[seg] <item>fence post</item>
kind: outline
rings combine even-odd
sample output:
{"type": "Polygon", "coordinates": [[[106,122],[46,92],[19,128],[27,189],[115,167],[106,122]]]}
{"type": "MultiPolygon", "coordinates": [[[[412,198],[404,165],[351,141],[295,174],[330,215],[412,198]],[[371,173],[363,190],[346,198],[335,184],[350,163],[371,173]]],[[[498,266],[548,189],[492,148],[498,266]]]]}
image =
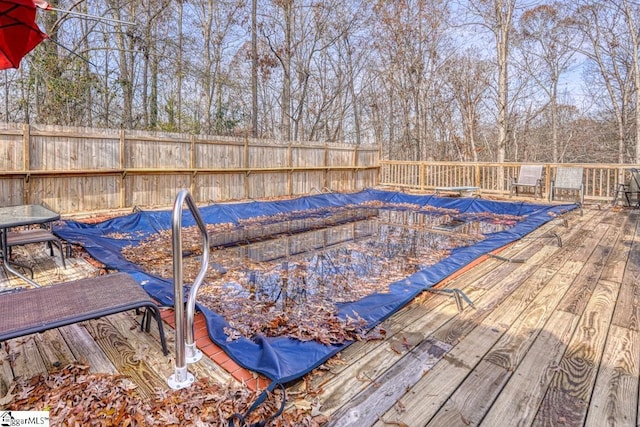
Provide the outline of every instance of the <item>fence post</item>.
{"type": "Polygon", "coordinates": [[[293,169],[292,160],[292,144],[290,140],[287,145],[287,166],[289,169],[287,172],[287,192],[288,196],[292,196],[293,194],[292,181],[292,173],[293,175],[292,167],[293,169]]]}
{"type": "Polygon", "coordinates": [[[190,176],[190,195],[196,194],[196,183],[197,177],[196,154],[195,150],[196,148],[196,137],[192,134],[190,137],[190,162],[189,160],[190,169],[194,172],[190,176]]]}
{"type": "Polygon", "coordinates": [[[244,199],[248,199],[249,197],[249,149],[248,138],[245,136],[244,140],[243,163],[245,171],[244,184],[244,199]]]}
{"type": "Polygon", "coordinates": [[[23,162],[22,169],[25,174],[25,178],[23,182],[23,186],[22,203],[30,203],[30,185],[29,181],[30,159],[31,144],[30,131],[30,124],[26,123],[27,124],[23,124],[23,136],[22,140],[23,150],[23,162]]]}
{"type": "Polygon", "coordinates": [[[323,188],[330,188],[329,185],[328,174],[329,176],[329,171],[328,166],[329,168],[329,164],[328,157],[329,159],[328,147],[328,143],[325,143],[324,146],[324,183],[323,188]]]}
{"type": "Polygon", "coordinates": [[[380,142],[378,146],[377,161],[378,167],[379,165],[378,172],[378,177],[377,184],[378,186],[382,182],[383,176],[382,164],[381,164],[383,159],[382,156],[382,143],[380,142]]]}
{"type": "Polygon", "coordinates": [[[30,168],[30,124],[27,123],[22,125],[23,131],[23,139],[22,137],[23,143],[23,171],[27,172],[30,168]]]}
{"type": "Polygon", "coordinates": [[[120,129],[119,136],[119,167],[122,172],[122,178],[120,181],[120,190],[119,194],[120,202],[119,201],[120,208],[124,208],[126,205],[126,172],[127,170],[125,162],[126,137],[124,129],[120,129]]]}
{"type": "Polygon", "coordinates": [[[545,168],[545,185],[543,195],[543,199],[548,200],[549,196],[550,187],[551,181],[551,165],[546,163],[545,168]]]}
{"type": "Polygon", "coordinates": [[[353,190],[357,189],[358,167],[358,152],[359,144],[356,144],[353,151],[353,162],[352,179],[351,190],[353,190]]]}

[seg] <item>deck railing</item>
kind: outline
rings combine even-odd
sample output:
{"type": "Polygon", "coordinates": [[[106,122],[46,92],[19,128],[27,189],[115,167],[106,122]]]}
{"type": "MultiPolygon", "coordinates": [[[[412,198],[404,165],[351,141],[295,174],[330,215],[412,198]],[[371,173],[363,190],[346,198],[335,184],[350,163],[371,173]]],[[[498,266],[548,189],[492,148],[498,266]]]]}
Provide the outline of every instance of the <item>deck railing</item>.
{"type": "MultiPolygon", "coordinates": [[[[472,186],[480,188],[481,193],[493,194],[503,196],[509,195],[510,189],[510,182],[517,176],[522,165],[532,163],[474,163],[452,162],[423,162],[382,160],[380,164],[380,185],[420,191],[432,191],[439,187],[457,187],[472,186]]],[[[615,197],[619,183],[627,183],[630,179],[629,169],[640,165],[598,164],[567,164],[545,163],[543,170],[543,198],[548,198],[550,186],[558,167],[584,167],[584,181],[585,201],[597,202],[612,201],[615,197]]]]}

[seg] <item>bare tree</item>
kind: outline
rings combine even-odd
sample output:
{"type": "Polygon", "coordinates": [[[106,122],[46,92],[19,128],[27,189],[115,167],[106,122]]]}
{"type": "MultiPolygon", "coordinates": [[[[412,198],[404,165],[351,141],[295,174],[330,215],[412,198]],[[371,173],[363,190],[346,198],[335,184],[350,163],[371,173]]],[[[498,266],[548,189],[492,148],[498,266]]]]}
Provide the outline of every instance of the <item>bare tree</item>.
{"type": "Polygon", "coordinates": [[[178,13],[177,22],[178,26],[177,31],[177,62],[176,66],[177,76],[177,85],[176,92],[177,104],[176,108],[178,113],[177,122],[176,126],[178,130],[182,130],[182,91],[184,76],[183,48],[184,44],[183,22],[184,10],[184,0],[178,0],[178,13]]]}
{"type": "Polygon", "coordinates": [[[387,108],[393,103],[401,109],[395,117],[401,122],[390,125],[399,127],[398,140],[390,140],[389,144],[399,144],[398,151],[402,152],[403,156],[416,160],[428,159],[437,157],[433,125],[437,124],[433,119],[434,106],[439,103],[439,74],[446,59],[445,53],[448,6],[447,1],[413,1],[387,2],[381,0],[375,3],[374,11],[376,15],[375,28],[373,32],[376,47],[380,60],[379,77],[385,81],[389,89],[394,88],[387,93],[392,95],[387,108]]]}
{"type": "Polygon", "coordinates": [[[552,3],[539,5],[525,11],[520,18],[522,59],[522,64],[539,87],[546,93],[550,110],[552,155],[552,161],[557,162],[562,161],[560,154],[560,144],[558,138],[558,96],[559,84],[561,76],[568,71],[573,64],[576,53],[576,46],[581,45],[580,34],[575,31],[573,19],[569,14],[564,3],[554,2],[552,3]]]}
{"type": "Polygon", "coordinates": [[[202,90],[201,95],[203,100],[204,128],[205,132],[227,133],[233,126],[233,119],[228,116],[225,101],[225,92],[231,84],[228,80],[228,74],[226,66],[234,56],[237,50],[232,44],[236,42],[234,32],[241,18],[242,4],[236,1],[211,0],[204,2],[196,2],[194,9],[196,13],[194,23],[203,36],[201,44],[201,53],[199,57],[199,63],[195,67],[202,90]]]}
{"type": "Polygon", "coordinates": [[[303,137],[307,139],[321,138],[331,141],[341,141],[361,143],[363,130],[360,95],[364,81],[365,65],[370,57],[369,39],[362,36],[367,34],[366,27],[370,14],[370,8],[366,2],[356,1],[350,3],[338,2],[325,10],[325,19],[334,23],[327,28],[318,27],[316,47],[312,56],[307,54],[310,77],[308,82],[306,99],[298,101],[298,110],[304,117],[297,117],[307,123],[303,137]]]}
{"type": "Polygon", "coordinates": [[[579,26],[588,42],[587,46],[581,51],[589,60],[587,64],[589,75],[593,80],[590,86],[591,91],[596,90],[602,87],[608,96],[608,107],[615,120],[618,159],[618,163],[624,163],[626,156],[626,142],[629,129],[629,112],[631,108],[632,90],[633,60],[629,57],[628,32],[624,22],[625,17],[619,7],[611,7],[611,2],[606,1],[599,3],[585,3],[578,5],[576,12],[579,26]]]}
{"type": "MultiPolygon", "coordinates": [[[[116,24],[116,30],[115,34],[117,49],[118,77],[117,81],[122,92],[122,110],[121,126],[125,128],[134,128],[134,114],[133,110],[134,102],[134,89],[136,74],[135,65],[137,57],[136,43],[140,38],[133,28],[124,29],[121,24],[116,24]]],[[[135,2],[129,2],[125,5],[119,0],[107,0],[109,6],[118,20],[125,20],[129,17],[137,16],[138,9],[135,2]]]]}
{"type": "MultiPolygon", "coordinates": [[[[497,128],[498,132],[497,139],[496,162],[502,162],[506,161],[506,155],[509,131],[509,81],[509,68],[510,64],[509,57],[511,46],[511,38],[513,30],[513,20],[518,0],[470,0],[468,4],[472,15],[480,19],[474,23],[480,25],[492,33],[495,41],[497,72],[497,97],[496,101],[497,113],[497,128]]],[[[504,179],[499,177],[500,185],[504,185],[504,179]]]]}
{"type": "Polygon", "coordinates": [[[461,160],[479,161],[478,133],[482,105],[490,88],[492,67],[489,62],[475,56],[469,52],[461,56],[452,57],[447,68],[448,72],[448,78],[452,94],[456,101],[456,105],[459,110],[463,128],[464,140],[461,149],[461,160]]]}
{"type": "Polygon", "coordinates": [[[279,136],[285,141],[291,141],[291,69],[293,50],[294,50],[292,36],[294,21],[294,15],[293,0],[273,0],[274,12],[270,17],[270,24],[263,24],[262,29],[262,33],[268,44],[272,53],[277,59],[281,67],[282,73],[282,77],[280,107],[280,113],[279,136]]]}
{"type": "Polygon", "coordinates": [[[621,4],[617,2],[613,2],[613,4],[619,4],[623,10],[629,34],[629,46],[631,62],[631,66],[633,71],[635,114],[635,155],[633,161],[636,164],[640,164],[640,56],[639,52],[640,46],[640,28],[638,28],[637,23],[640,19],[640,4],[637,2],[631,2],[628,0],[622,0],[621,4]]]}
{"type": "Polygon", "coordinates": [[[336,19],[336,11],[341,3],[334,0],[321,2],[284,0],[273,0],[270,8],[265,8],[262,15],[261,34],[268,45],[272,56],[280,66],[278,72],[280,91],[280,121],[279,132],[280,138],[286,141],[304,139],[308,133],[305,129],[306,124],[305,117],[308,112],[308,101],[314,86],[319,80],[315,63],[320,60],[321,53],[326,53],[337,44],[344,29],[340,26],[334,27],[336,19]]]}
{"type": "Polygon", "coordinates": [[[251,93],[252,97],[251,108],[251,123],[252,135],[254,138],[258,137],[258,60],[257,25],[257,0],[251,0],[251,93]]]}

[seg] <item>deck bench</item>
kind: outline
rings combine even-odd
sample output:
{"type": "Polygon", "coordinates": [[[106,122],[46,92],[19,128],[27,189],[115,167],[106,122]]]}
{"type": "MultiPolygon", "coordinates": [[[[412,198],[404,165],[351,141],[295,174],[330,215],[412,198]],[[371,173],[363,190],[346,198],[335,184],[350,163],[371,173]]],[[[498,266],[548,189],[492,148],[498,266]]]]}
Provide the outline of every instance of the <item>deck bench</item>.
{"type": "Polygon", "coordinates": [[[84,321],[135,309],[147,308],[141,325],[149,332],[151,314],[156,318],[163,352],[166,356],[168,352],[158,305],[137,282],[127,273],[111,274],[35,288],[0,294],[0,342],[10,339],[84,321]]]}
{"type": "Polygon", "coordinates": [[[11,247],[16,246],[39,243],[49,243],[51,250],[51,255],[53,255],[52,248],[54,244],[59,249],[63,267],[66,269],[65,258],[61,241],[49,230],[42,228],[30,229],[15,231],[7,231],[7,247],[10,252],[11,247]]]}

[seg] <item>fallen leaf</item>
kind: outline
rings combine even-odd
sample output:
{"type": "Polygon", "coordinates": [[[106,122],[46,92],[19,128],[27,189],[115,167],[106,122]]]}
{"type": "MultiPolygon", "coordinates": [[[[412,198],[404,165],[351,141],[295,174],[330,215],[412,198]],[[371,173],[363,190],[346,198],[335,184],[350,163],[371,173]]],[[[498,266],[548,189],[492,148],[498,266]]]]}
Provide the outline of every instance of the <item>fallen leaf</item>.
{"type": "Polygon", "coordinates": [[[298,409],[301,409],[306,411],[310,411],[312,408],[312,403],[304,399],[298,399],[294,402],[294,406],[298,409]]]}

